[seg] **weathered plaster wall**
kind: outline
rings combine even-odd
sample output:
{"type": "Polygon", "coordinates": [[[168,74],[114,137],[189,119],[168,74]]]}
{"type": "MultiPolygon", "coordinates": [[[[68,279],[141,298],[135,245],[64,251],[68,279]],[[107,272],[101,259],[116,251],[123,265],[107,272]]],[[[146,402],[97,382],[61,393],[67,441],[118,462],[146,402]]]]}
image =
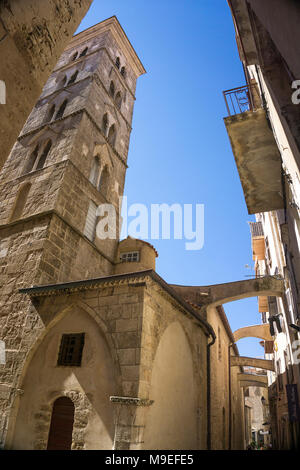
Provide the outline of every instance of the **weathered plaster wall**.
{"type": "Polygon", "coordinates": [[[11,449],[46,449],[49,429],[49,419],[51,415],[53,403],[59,396],[69,396],[75,403],[75,417],[72,449],[111,449],[114,437],[114,427],[113,406],[110,402],[109,397],[116,394],[116,389],[113,363],[106,340],[94,319],[81,309],[75,307],[50,330],[36,351],[27,370],[26,377],[22,385],[22,392],[16,424],[16,430],[11,449]],[[57,366],[57,358],[62,334],[85,332],[85,340],[81,367],[71,367],[57,366]]]}
{"type": "Polygon", "coordinates": [[[197,449],[197,406],[192,354],[185,334],[180,324],[175,322],[169,325],[161,338],[156,354],[152,371],[150,394],[155,403],[150,408],[147,417],[144,444],[144,449],[197,449]]]}

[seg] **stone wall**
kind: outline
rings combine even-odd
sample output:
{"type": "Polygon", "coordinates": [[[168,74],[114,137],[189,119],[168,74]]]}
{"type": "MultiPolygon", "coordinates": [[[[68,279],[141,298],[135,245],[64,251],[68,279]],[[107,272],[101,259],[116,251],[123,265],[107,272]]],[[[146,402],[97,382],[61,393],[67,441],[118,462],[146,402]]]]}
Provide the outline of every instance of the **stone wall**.
{"type": "MultiPolygon", "coordinates": [[[[155,431],[156,448],[204,448],[206,441],[206,399],[206,336],[195,320],[168,294],[155,282],[148,277],[136,279],[133,274],[126,281],[108,281],[101,286],[68,293],[36,298],[32,304],[43,325],[33,347],[27,355],[18,387],[20,391],[14,402],[7,446],[14,448],[45,448],[53,401],[60,395],[80,394],[79,404],[88,398],[89,406],[77,412],[78,420],[82,414],[86,416],[80,439],[76,437],[78,427],[75,422],[73,434],[73,447],[90,449],[111,448],[113,441],[115,448],[153,448],[153,418],[163,410],[163,426],[155,431]],[[81,368],[56,367],[57,355],[61,334],[68,332],[86,332],[86,337],[81,368]],[[106,428],[112,430],[96,442],[96,436],[102,433],[103,420],[107,421],[106,428]],[[165,380],[170,386],[159,388],[159,369],[163,372],[165,380]],[[181,360],[177,367],[171,367],[168,360],[172,358],[181,360]],[[171,432],[170,424],[181,422],[175,433],[171,432]],[[99,342],[106,345],[106,353],[97,349],[99,342]],[[121,397],[136,397],[137,401],[127,402],[121,397]],[[95,335],[103,337],[94,342],[95,335]],[[119,398],[109,401],[114,396],[119,398]]],[[[77,408],[75,401],[75,416],[77,408]]]]}
{"type": "MultiPolygon", "coordinates": [[[[211,349],[211,447],[214,450],[226,450],[230,448],[229,435],[230,437],[229,416],[230,407],[229,402],[229,346],[232,342],[232,338],[230,338],[216,307],[209,307],[207,310],[207,319],[213,328],[217,337],[215,342],[211,349]]],[[[237,380],[237,374],[240,372],[239,367],[231,367],[231,409],[232,424],[231,433],[231,449],[244,449],[244,425],[243,402],[243,393],[237,380]]],[[[234,350],[230,347],[230,354],[235,354],[234,350]]]]}
{"type": "Polygon", "coordinates": [[[63,0],[58,1],[50,0],[8,0],[0,4],[0,79],[5,81],[7,94],[6,105],[0,105],[0,120],[1,124],[0,133],[1,148],[0,155],[0,169],[4,163],[23,125],[40,94],[45,83],[55,64],[76,30],[93,0],[63,0]]]}

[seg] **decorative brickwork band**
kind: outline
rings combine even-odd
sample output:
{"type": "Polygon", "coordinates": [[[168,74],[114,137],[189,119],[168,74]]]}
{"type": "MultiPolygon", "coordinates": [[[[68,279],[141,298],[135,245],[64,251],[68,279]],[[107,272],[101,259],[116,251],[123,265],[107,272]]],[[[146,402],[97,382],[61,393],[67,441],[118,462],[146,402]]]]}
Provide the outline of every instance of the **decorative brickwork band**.
{"type": "Polygon", "coordinates": [[[123,405],[127,405],[144,406],[151,406],[154,402],[154,400],[145,399],[141,398],[133,397],[127,397],[111,396],[110,399],[111,402],[123,405]]]}

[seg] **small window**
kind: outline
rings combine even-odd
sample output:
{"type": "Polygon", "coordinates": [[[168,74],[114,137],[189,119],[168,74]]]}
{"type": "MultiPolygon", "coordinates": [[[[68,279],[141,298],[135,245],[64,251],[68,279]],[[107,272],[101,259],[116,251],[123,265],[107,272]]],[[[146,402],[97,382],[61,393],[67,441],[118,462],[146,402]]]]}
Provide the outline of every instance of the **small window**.
{"type": "Polygon", "coordinates": [[[126,71],[124,65],[121,69],[121,74],[125,79],[126,75],[126,71]]]}
{"type": "Polygon", "coordinates": [[[98,182],[100,174],[100,160],[98,156],[97,155],[94,159],[90,175],[89,181],[96,187],[97,187],[98,182]]]}
{"type": "Polygon", "coordinates": [[[77,78],[79,72],[77,70],[71,77],[68,83],[68,85],[69,85],[75,82],[77,78]]]}
{"type": "Polygon", "coordinates": [[[37,160],[39,152],[39,144],[37,144],[34,150],[31,154],[27,164],[25,168],[24,174],[31,172],[35,166],[35,164],[37,160]]]}
{"type": "Polygon", "coordinates": [[[50,139],[45,146],[42,154],[38,162],[36,169],[38,170],[44,167],[45,162],[50,151],[52,145],[52,141],[50,139]]]}
{"type": "Polygon", "coordinates": [[[62,87],[65,87],[67,80],[67,76],[65,75],[62,79],[60,83],[61,88],[62,87]]]}
{"type": "Polygon", "coordinates": [[[116,59],[116,63],[115,63],[117,68],[119,69],[120,67],[120,59],[118,56],[116,59]]]}
{"type": "Polygon", "coordinates": [[[101,174],[98,186],[98,190],[101,191],[104,196],[107,197],[109,190],[110,173],[109,172],[108,167],[106,164],[101,173],[101,174]]]}
{"type": "Polygon", "coordinates": [[[105,136],[107,135],[108,125],[108,117],[107,113],[105,114],[104,114],[102,122],[102,130],[105,136]]]}
{"type": "Polygon", "coordinates": [[[80,55],[80,57],[84,57],[87,53],[88,51],[88,47],[86,47],[82,52],[80,55]]]}
{"type": "Polygon", "coordinates": [[[109,92],[112,97],[114,97],[115,93],[115,86],[113,81],[111,81],[110,85],[109,92]]]}
{"type": "Polygon", "coordinates": [[[121,253],[120,258],[121,262],[139,262],[139,251],[135,252],[121,253]]]}
{"type": "Polygon", "coordinates": [[[108,135],[108,139],[109,143],[113,146],[115,145],[116,137],[116,129],[114,124],[110,127],[108,135]]]}
{"type": "Polygon", "coordinates": [[[116,94],[115,101],[118,108],[119,109],[121,108],[122,98],[121,93],[119,92],[116,94]]]}
{"type": "Polygon", "coordinates": [[[64,101],[61,105],[56,115],[55,119],[59,119],[63,117],[65,110],[67,106],[68,100],[64,100],[64,101]]]}
{"type": "Polygon", "coordinates": [[[59,366],[68,366],[77,367],[81,366],[82,357],[82,353],[84,345],[84,340],[85,334],[81,333],[79,334],[63,334],[62,337],[59,352],[57,364],[59,366]]]}
{"type": "Polygon", "coordinates": [[[90,201],[90,203],[87,215],[86,222],[84,230],[84,234],[89,240],[93,242],[95,239],[96,234],[97,216],[97,205],[92,201],[90,201]]]}
{"type": "Polygon", "coordinates": [[[49,122],[51,121],[55,112],[55,105],[53,104],[48,111],[46,115],[46,117],[44,123],[49,122]]]}
{"type": "Polygon", "coordinates": [[[78,56],[78,52],[75,52],[73,56],[72,57],[72,61],[75,61],[76,60],[78,56]]]}
{"type": "Polygon", "coordinates": [[[17,220],[18,219],[22,216],[24,208],[26,204],[31,186],[31,184],[29,183],[25,183],[20,189],[17,196],[16,200],[10,220],[11,221],[17,220]]]}

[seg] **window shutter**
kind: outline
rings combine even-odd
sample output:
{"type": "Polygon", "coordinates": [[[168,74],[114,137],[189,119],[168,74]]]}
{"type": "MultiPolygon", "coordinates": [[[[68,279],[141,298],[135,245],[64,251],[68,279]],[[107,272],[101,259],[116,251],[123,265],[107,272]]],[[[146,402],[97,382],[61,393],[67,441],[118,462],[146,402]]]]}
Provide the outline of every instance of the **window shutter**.
{"type": "Polygon", "coordinates": [[[95,237],[96,226],[97,218],[96,211],[97,213],[97,206],[94,202],[90,201],[90,203],[86,220],[86,226],[85,224],[84,234],[90,241],[94,241],[95,237]]]}

